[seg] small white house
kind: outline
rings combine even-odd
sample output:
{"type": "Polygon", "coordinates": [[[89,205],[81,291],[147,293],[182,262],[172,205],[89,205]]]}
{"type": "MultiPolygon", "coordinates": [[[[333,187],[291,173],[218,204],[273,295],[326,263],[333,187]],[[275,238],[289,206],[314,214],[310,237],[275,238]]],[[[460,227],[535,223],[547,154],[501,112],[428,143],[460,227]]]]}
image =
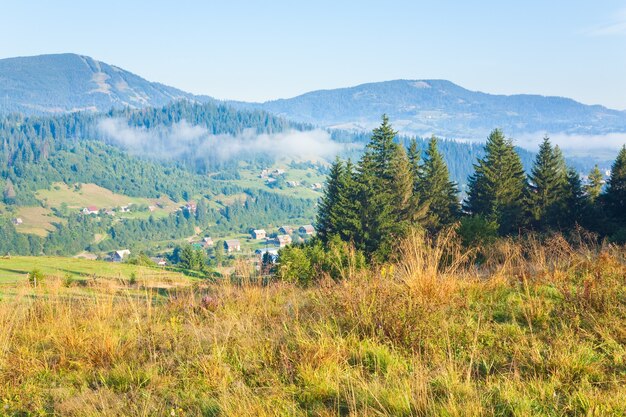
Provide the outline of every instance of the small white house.
{"type": "Polygon", "coordinates": [[[266,235],[266,231],[262,229],[256,229],[251,232],[252,239],[258,240],[265,239],[267,234],[266,235]]]}
{"type": "Polygon", "coordinates": [[[120,250],[113,252],[111,256],[111,260],[114,262],[121,262],[127,257],[131,254],[130,250],[124,249],[125,250],[120,250]]]}

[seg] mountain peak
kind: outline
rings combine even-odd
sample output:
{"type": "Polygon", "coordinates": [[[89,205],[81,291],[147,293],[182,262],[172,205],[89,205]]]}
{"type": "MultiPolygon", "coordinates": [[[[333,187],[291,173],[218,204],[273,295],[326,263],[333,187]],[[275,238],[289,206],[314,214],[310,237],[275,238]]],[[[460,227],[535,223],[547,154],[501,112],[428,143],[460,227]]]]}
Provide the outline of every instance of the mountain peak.
{"type": "Polygon", "coordinates": [[[106,111],[112,108],[156,106],[161,106],[178,99],[194,99],[194,95],[160,84],[150,82],[132,73],[115,66],[94,59],[88,56],[71,53],[62,53],[23,57],[9,58],[0,60],[0,111],[47,114],[86,110],[97,111],[106,111]]]}

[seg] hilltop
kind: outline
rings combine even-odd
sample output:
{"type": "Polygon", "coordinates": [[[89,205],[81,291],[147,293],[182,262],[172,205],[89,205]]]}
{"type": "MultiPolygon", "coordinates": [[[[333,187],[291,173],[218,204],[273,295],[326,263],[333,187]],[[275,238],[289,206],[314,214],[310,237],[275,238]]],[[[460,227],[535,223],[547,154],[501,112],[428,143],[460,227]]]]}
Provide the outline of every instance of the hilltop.
{"type": "Polygon", "coordinates": [[[208,97],[199,97],[162,84],[148,81],[124,69],[98,61],[90,57],[71,53],[9,58],[0,60],[0,112],[18,112],[28,114],[52,114],[87,110],[92,111],[107,111],[112,108],[162,106],[176,100],[189,99],[208,101],[208,97]]]}
{"type": "Polygon", "coordinates": [[[557,132],[573,134],[604,134],[612,132],[626,132],[626,112],[614,110],[598,105],[586,105],[567,98],[525,94],[513,95],[497,95],[468,90],[447,80],[395,80],[359,85],[354,87],[314,91],[296,97],[254,104],[238,104],[244,107],[256,107],[292,120],[343,129],[370,130],[378,124],[381,113],[387,113],[401,133],[422,136],[436,135],[450,138],[483,139],[494,126],[498,126],[510,134],[557,132]]]}

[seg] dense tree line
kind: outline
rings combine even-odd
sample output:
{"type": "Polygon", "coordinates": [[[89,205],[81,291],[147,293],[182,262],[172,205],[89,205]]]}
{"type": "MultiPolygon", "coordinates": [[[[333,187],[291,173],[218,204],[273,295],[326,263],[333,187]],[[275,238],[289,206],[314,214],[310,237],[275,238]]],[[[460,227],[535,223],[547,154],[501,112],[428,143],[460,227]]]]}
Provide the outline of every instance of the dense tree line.
{"type": "Polygon", "coordinates": [[[559,148],[552,146],[549,139],[545,138],[534,161],[529,176],[525,172],[523,163],[511,140],[497,129],[491,133],[484,147],[484,153],[474,165],[474,172],[468,179],[467,196],[461,204],[456,183],[450,181],[448,168],[438,148],[438,140],[432,137],[422,158],[416,141],[411,142],[407,149],[396,141],[396,134],[385,115],[381,126],[374,130],[363,155],[356,165],[349,161],[336,160],[330,170],[325,191],[319,205],[316,223],[320,241],[327,244],[335,237],[354,244],[356,248],[369,255],[387,257],[396,241],[411,227],[417,225],[433,233],[460,220],[462,225],[461,230],[478,235],[491,234],[508,235],[530,230],[543,232],[553,230],[566,231],[579,225],[619,240],[626,240],[626,170],[626,147],[622,148],[613,166],[606,190],[602,192],[602,176],[596,166],[590,174],[590,183],[584,187],[577,172],[567,166],[559,148]]]}

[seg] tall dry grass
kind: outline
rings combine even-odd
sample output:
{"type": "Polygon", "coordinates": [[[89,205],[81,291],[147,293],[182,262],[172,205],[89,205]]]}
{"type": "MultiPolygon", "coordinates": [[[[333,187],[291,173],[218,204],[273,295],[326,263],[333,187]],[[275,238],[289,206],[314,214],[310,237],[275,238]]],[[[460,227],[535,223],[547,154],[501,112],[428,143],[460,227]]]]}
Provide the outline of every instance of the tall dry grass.
{"type": "Polygon", "coordinates": [[[359,272],[346,266],[346,279],[307,290],[286,283],[258,284],[245,264],[238,265],[236,280],[176,289],[164,297],[155,289],[130,289],[114,282],[91,283],[88,288],[64,287],[62,281],[50,279],[36,289],[24,283],[0,303],[0,415],[139,416],[167,415],[242,416],[503,416],[626,415],[626,271],[624,247],[578,242],[574,245],[557,235],[547,242],[532,238],[500,241],[481,251],[487,255],[478,267],[475,252],[465,252],[452,232],[433,239],[415,232],[403,243],[398,262],[359,272]]]}

